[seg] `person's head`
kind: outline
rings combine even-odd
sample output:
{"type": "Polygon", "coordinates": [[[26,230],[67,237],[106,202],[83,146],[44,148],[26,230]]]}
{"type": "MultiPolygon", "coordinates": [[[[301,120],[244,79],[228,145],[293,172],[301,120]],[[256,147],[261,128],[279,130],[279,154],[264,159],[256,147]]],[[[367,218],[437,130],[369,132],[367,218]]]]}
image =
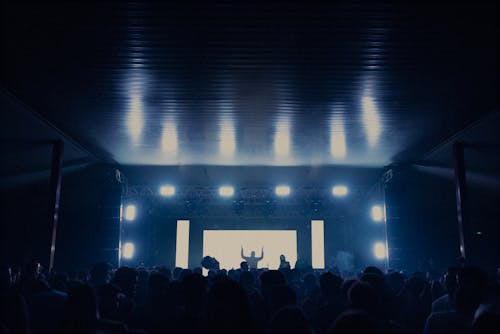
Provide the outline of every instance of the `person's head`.
{"type": "Polygon", "coordinates": [[[240,285],[247,291],[247,293],[253,290],[255,282],[255,280],[254,276],[251,272],[247,271],[245,271],[240,274],[239,281],[240,285]]]}
{"type": "Polygon", "coordinates": [[[136,293],[138,273],[134,268],[124,266],[119,268],[116,272],[113,281],[113,283],[117,285],[126,296],[130,298],[134,298],[136,293]]]}
{"type": "Polygon", "coordinates": [[[398,294],[404,286],[405,278],[403,274],[399,272],[392,272],[388,274],[387,279],[387,283],[389,288],[392,292],[394,294],[398,294]]]}
{"type": "Polygon", "coordinates": [[[379,297],[377,293],[373,287],[369,283],[358,281],[349,288],[348,295],[349,306],[352,308],[370,313],[375,312],[379,303],[379,297]]]}
{"type": "Polygon", "coordinates": [[[297,300],[295,291],[290,287],[286,285],[280,285],[275,287],[270,291],[269,296],[269,305],[272,313],[273,313],[282,308],[288,306],[296,306],[297,300]]]}
{"type": "Polygon", "coordinates": [[[294,306],[289,306],[281,309],[274,315],[272,319],[270,324],[269,333],[273,334],[276,333],[285,333],[308,334],[313,332],[309,324],[302,311],[298,308],[294,306]]]}
{"type": "Polygon", "coordinates": [[[183,278],[181,285],[184,297],[186,303],[186,307],[195,312],[200,311],[202,307],[206,297],[206,286],[207,286],[205,277],[200,274],[191,274],[183,278]]]}
{"type": "Polygon", "coordinates": [[[99,317],[97,307],[97,298],[94,290],[90,285],[79,283],[71,288],[68,294],[68,298],[66,302],[64,321],[64,327],[67,332],[83,332],[94,327],[99,317]]]}
{"type": "Polygon", "coordinates": [[[447,293],[451,295],[455,292],[457,283],[457,274],[459,270],[459,268],[455,267],[449,267],[445,275],[444,280],[445,290],[446,288],[447,293]]]}
{"type": "Polygon", "coordinates": [[[340,295],[340,291],[342,283],[343,282],[341,277],[333,274],[330,272],[326,272],[321,274],[319,278],[321,292],[326,298],[331,299],[336,297],[340,295]]]}
{"type": "Polygon", "coordinates": [[[280,261],[282,262],[286,261],[286,259],[284,255],[282,253],[280,256],[280,261]]]}
{"type": "Polygon", "coordinates": [[[487,278],[484,272],[479,268],[471,266],[466,266],[457,273],[457,287],[455,293],[455,298],[456,308],[459,313],[468,314],[473,314],[481,303],[487,286],[487,278]]]}
{"type": "Polygon", "coordinates": [[[158,272],[154,272],[149,276],[148,285],[148,299],[151,304],[155,304],[165,298],[169,290],[169,285],[170,281],[166,276],[158,272]]]}
{"type": "Polygon", "coordinates": [[[175,267],[173,271],[173,279],[175,280],[179,280],[181,273],[183,269],[179,267],[175,267]]]}
{"type": "Polygon", "coordinates": [[[303,281],[304,279],[304,284],[306,288],[310,290],[314,289],[317,285],[317,281],[316,277],[313,273],[309,273],[305,275],[303,281]]]}
{"type": "Polygon", "coordinates": [[[265,298],[268,298],[270,292],[274,287],[286,284],[284,275],[278,270],[267,270],[269,271],[265,271],[260,275],[261,287],[262,293],[265,298]]]}
{"type": "Polygon", "coordinates": [[[248,268],[248,263],[246,261],[242,261],[240,264],[240,269],[243,271],[248,271],[249,267],[248,268]]]}
{"type": "Polygon", "coordinates": [[[348,292],[351,287],[354,283],[358,282],[358,280],[354,279],[348,279],[344,281],[341,286],[341,298],[344,303],[344,304],[348,304],[348,292]]]}
{"type": "Polygon", "coordinates": [[[237,283],[228,279],[224,279],[226,280],[215,283],[210,290],[208,294],[206,306],[206,315],[208,323],[208,331],[215,331],[222,333],[245,332],[243,331],[253,332],[254,327],[249,303],[245,292],[241,286],[237,283]]]}
{"type": "Polygon", "coordinates": [[[101,262],[96,264],[92,267],[92,268],[90,272],[90,280],[92,284],[96,287],[100,286],[101,285],[109,283],[109,282],[111,275],[112,267],[109,263],[105,262],[101,262]]]}
{"type": "Polygon", "coordinates": [[[100,286],[97,290],[98,297],[99,303],[99,311],[100,315],[104,318],[110,318],[115,314],[118,309],[119,301],[119,296],[120,292],[119,288],[113,285],[108,283],[100,286]]]}
{"type": "Polygon", "coordinates": [[[384,277],[384,275],[382,270],[374,266],[368,266],[363,270],[363,274],[373,274],[384,277]]]}
{"type": "Polygon", "coordinates": [[[329,331],[330,334],[337,334],[370,333],[377,333],[377,324],[369,315],[369,314],[363,311],[347,311],[338,316],[329,331]]]}
{"type": "Polygon", "coordinates": [[[255,257],[255,251],[251,251],[251,257],[255,257]]]}

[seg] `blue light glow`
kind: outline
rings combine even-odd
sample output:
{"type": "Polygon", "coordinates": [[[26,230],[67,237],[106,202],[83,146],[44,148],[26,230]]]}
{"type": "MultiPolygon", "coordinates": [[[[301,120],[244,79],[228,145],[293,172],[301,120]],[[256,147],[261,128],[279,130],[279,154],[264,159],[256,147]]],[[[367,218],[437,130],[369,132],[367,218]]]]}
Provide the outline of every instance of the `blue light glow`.
{"type": "Polygon", "coordinates": [[[373,250],[375,258],[381,260],[385,259],[387,256],[387,252],[385,244],[382,242],[376,242],[374,245],[373,250]]]}
{"type": "Polygon", "coordinates": [[[291,191],[290,187],[285,185],[278,185],[280,186],[276,186],[275,190],[275,194],[278,196],[282,197],[290,195],[291,191]]]}
{"type": "Polygon", "coordinates": [[[176,190],[174,186],[170,185],[164,185],[160,187],[160,195],[167,197],[170,197],[175,195],[176,190]]]}
{"type": "Polygon", "coordinates": [[[378,222],[382,222],[384,217],[383,210],[382,206],[378,205],[374,205],[371,209],[371,217],[373,221],[378,222]]]}
{"type": "Polygon", "coordinates": [[[126,242],[123,246],[123,258],[125,259],[129,259],[133,258],[135,252],[135,248],[134,244],[130,242],[126,242]]]}
{"type": "Polygon", "coordinates": [[[125,209],[125,218],[127,221],[131,221],[135,219],[136,215],[136,206],[134,205],[127,205],[125,209]]]}
{"type": "Polygon", "coordinates": [[[348,190],[347,186],[341,185],[337,185],[332,188],[332,194],[337,197],[342,197],[347,195],[348,194],[348,190]]]}
{"type": "Polygon", "coordinates": [[[234,194],[234,188],[231,186],[223,186],[219,187],[219,195],[222,197],[232,197],[234,194]]]}

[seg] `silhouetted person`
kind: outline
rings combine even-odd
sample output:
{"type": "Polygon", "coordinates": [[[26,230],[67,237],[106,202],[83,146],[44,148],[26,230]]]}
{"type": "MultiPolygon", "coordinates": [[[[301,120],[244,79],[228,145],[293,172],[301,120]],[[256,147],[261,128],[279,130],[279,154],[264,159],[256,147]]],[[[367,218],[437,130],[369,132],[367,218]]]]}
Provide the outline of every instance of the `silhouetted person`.
{"type": "Polygon", "coordinates": [[[361,334],[370,333],[380,333],[377,323],[369,314],[363,311],[355,310],[351,310],[343,313],[336,319],[329,331],[330,334],[352,334],[357,333],[361,334]]]}
{"type": "Polygon", "coordinates": [[[432,304],[432,312],[447,312],[455,310],[455,304],[454,295],[456,288],[456,284],[457,278],[458,268],[454,267],[449,267],[445,276],[445,286],[446,294],[436,299],[432,304]]]}
{"type": "Polygon", "coordinates": [[[244,261],[243,260],[240,264],[240,270],[243,272],[245,272],[249,270],[248,262],[244,261]]]}
{"type": "Polygon", "coordinates": [[[250,256],[251,257],[247,257],[244,255],[244,251],[242,246],[241,249],[241,258],[248,263],[249,268],[252,269],[257,269],[257,266],[258,262],[262,260],[264,256],[263,247],[262,247],[261,251],[261,255],[260,257],[256,257],[255,255],[255,251],[251,251],[250,256]]]}
{"type": "Polygon", "coordinates": [[[33,333],[44,333],[55,332],[59,329],[58,327],[62,319],[63,312],[67,298],[67,293],[50,288],[46,282],[39,280],[37,291],[30,297],[28,305],[30,314],[30,317],[33,333]]]}
{"type": "Polygon", "coordinates": [[[17,334],[27,334],[31,333],[29,328],[29,324],[28,311],[25,299],[22,295],[14,291],[10,291],[1,295],[0,296],[0,324],[3,324],[8,331],[8,333],[17,334]]]}
{"type": "Polygon", "coordinates": [[[96,264],[92,267],[92,268],[90,272],[90,283],[97,289],[102,285],[109,283],[111,277],[112,271],[112,267],[109,263],[105,262],[101,262],[96,264]]]}
{"type": "Polygon", "coordinates": [[[279,268],[280,270],[285,269],[290,269],[290,265],[289,261],[286,261],[286,259],[284,255],[282,255],[284,254],[280,255],[280,261],[279,268]]]}
{"type": "Polygon", "coordinates": [[[138,275],[137,271],[133,268],[128,267],[124,266],[119,268],[116,272],[114,277],[112,283],[118,287],[125,296],[120,299],[119,307],[117,317],[117,319],[121,321],[125,321],[135,309],[135,299],[137,288],[137,283],[138,275]]]}
{"type": "Polygon", "coordinates": [[[289,306],[281,309],[274,315],[271,321],[269,331],[270,334],[290,333],[295,334],[309,334],[313,332],[309,324],[302,311],[298,307],[294,306],[289,306]]]}
{"type": "Polygon", "coordinates": [[[321,303],[320,307],[314,319],[315,332],[319,334],[326,333],[333,319],[335,319],[345,310],[345,306],[341,298],[341,292],[342,278],[329,272],[327,272],[320,275],[321,303]]]}
{"type": "Polygon", "coordinates": [[[223,282],[216,283],[209,291],[206,305],[207,331],[211,333],[255,333],[255,326],[254,322],[246,294],[242,287],[237,283],[227,279],[223,282]]]}
{"type": "Polygon", "coordinates": [[[442,312],[432,313],[427,320],[423,334],[444,333],[468,333],[472,332],[472,326],[474,314],[481,303],[486,287],[486,276],[479,268],[473,267],[465,267],[458,272],[457,277],[457,285],[455,295],[455,310],[447,312],[442,312]]]}
{"type": "Polygon", "coordinates": [[[70,289],[65,307],[64,319],[62,328],[64,333],[99,333],[98,326],[98,320],[99,316],[97,306],[97,300],[93,288],[88,285],[80,284],[70,289]]]}

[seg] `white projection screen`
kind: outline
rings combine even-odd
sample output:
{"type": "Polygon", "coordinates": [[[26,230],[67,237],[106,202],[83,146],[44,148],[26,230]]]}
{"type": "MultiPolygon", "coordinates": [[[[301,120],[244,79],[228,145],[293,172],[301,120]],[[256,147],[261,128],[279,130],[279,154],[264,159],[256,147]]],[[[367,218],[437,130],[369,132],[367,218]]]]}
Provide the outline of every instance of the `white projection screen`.
{"type": "Polygon", "coordinates": [[[220,267],[226,269],[239,268],[240,264],[243,260],[240,255],[242,245],[244,249],[245,256],[250,256],[250,251],[255,251],[255,256],[259,257],[261,252],[261,248],[264,247],[264,257],[258,264],[258,268],[278,269],[280,261],[279,256],[283,254],[292,267],[294,266],[297,258],[297,234],[295,230],[203,230],[203,256],[211,256],[216,258],[220,262],[220,267]]]}

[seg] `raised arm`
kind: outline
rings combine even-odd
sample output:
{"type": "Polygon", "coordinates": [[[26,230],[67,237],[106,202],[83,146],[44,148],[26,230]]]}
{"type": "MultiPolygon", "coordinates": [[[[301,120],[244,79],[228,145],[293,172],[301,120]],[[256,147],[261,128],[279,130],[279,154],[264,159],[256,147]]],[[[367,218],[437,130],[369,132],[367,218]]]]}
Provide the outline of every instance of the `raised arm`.
{"type": "Polygon", "coordinates": [[[257,257],[258,261],[259,261],[263,259],[264,255],[264,251],[262,250],[265,248],[262,247],[261,251],[261,255],[258,259],[257,257]]]}
{"type": "Polygon", "coordinates": [[[243,246],[242,248],[241,246],[241,258],[245,260],[246,261],[248,261],[248,258],[244,256],[243,246]]]}

